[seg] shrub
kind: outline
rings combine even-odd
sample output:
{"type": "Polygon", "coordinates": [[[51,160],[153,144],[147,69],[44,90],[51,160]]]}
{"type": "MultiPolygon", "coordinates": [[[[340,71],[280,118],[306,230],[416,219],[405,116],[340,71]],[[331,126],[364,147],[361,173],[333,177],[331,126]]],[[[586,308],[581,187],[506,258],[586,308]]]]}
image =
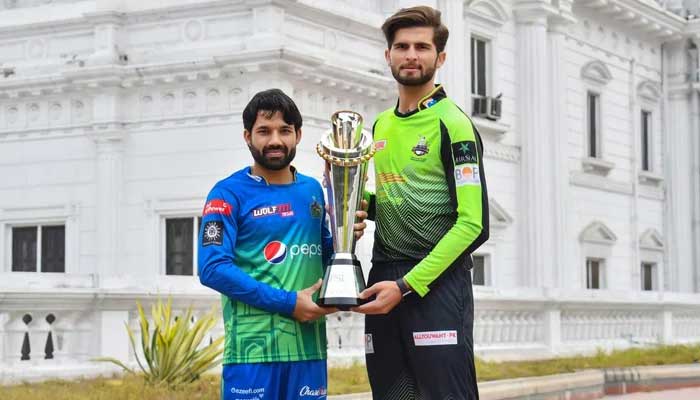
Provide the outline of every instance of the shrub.
{"type": "MultiPolygon", "coordinates": [[[[207,333],[215,326],[217,319],[216,310],[213,309],[195,322],[191,323],[193,313],[191,306],[186,310],[185,315],[178,318],[172,315],[172,300],[170,297],[165,305],[160,298],[151,308],[151,316],[153,323],[153,330],[140,303],[137,303],[141,331],[140,336],[140,347],[144,360],[138,354],[136,336],[127,323],[126,327],[137,364],[143,373],[146,382],[150,384],[164,384],[170,387],[175,387],[195,381],[205,372],[217,366],[221,361],[219,357],[223,352],[222,344],[224,337],[218,338],[205,347],[201,345],[207,333]]],[[[128,367],[125,363],[113,358],[106,357],[95,359],[95,361],[111,362],[119,366],[129,373],[137,373],[133,369],[128,367]]]]}

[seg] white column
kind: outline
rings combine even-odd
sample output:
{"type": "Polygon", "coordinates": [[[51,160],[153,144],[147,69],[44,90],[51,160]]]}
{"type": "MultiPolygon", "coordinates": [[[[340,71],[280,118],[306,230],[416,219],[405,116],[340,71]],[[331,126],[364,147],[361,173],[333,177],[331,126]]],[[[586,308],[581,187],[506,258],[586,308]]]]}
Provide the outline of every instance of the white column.
{"type": "Polygon", "coordinates": [[[96,12],[84,14],[86,18],[94,24],[94,52],[88,59],[89,64],[94,65],[124,64],[128,60],[121,60],[119,56],[123,53],[122,36],[121,32],[123,20],[123,14],[119,11],[124,7],[119,0],[98,0],[96,6],[96,12]]]}
{"type": "Polygon", "coordinates": [[[557,309],[545,310],[545,342],[551,353],[556,355],[561,346],[561,310],[557,309]]]}
{"type": "Polygon", "coordinates": [[[674,339],[673,324],[673,315],[672,311],[666,310],[661,312],[662,328],[662,337],[661,339],[663,344],[673,344],[674,339]]]}
{"type": "Polygon", "coordinates": [[[448,95],[458,106],[464,110],[467,104],[467,78],[465,66],[469,63],[465,53],[466,48],[464,44],[465,32],[464,5],[464,1],[443,0],[439,0],[439,8],[442,13],[442,19],[449,31],[449,38],[445,50],[447,55],[446,62],[441,69],[440,74],[440,82],[444,84],[448,95]]]}
{"type": "Polygon", "coordinates": [[[121,228],[121,205],[123,178],[123,131],[113,130],[109,132],[102,132],[94,136],[97,151],[96,200],[95,206],[97,243],[97,268],[95,272],[101,277],[117,274],[119,271],[117,262],[120,255],[119,244],[124,239],[120,236],[121,228]]]}
{"type": "Polygon", "coordinates": [[[555,168],[550,147],[542,145],[552,142],[551,123],[547,107],[542,107],[550,96],[550,79],[548,75],[547,26],[546,13],[536,10],[528,9],[522,12],[516,10],[517,25],[518,75],[519,89],[518,94],[519,136],[521,144],[521,169],[520,190],[522,222],[521,244],[522,254],[522,285],[532,287],[552,287],[554,283],[552,273],[554,269],[554,261],[551,255],[551,244],[558,240],[554,236],[555,217],[552,211],[556,205],[553,200],[554,181],[551,173],[555,168]]]}
{"type": "Polygon", "coordinates": [[[567,95],[565,55],[565,30],[568,24],[562,23],[552,23],[549,28],[548,36],[550,92],[548,96],[551,128],[548,142],[552,166],[551,170],[552,186],[551,210],[552,214],[552,243],[551,254],[552,262],[551,281],[554,287],[563,287],[562,277],[566,272],[570,274],[576,272],[564,270],[569,265],[577,265],[574,259],[568,260],[566,255],[573,254],[569,249],[570,243],[567,228],[569,180],[567,157],[568,136],[567,111],[567,95]]]}
{"type": "Polygon", "coordinates": [[[8,342],[7,337],[6,326],[9,322],[9,313],[0,313],[0,366],[5,362],[5,358],[8,351],[5,347],[6,347],[8,342]]]}
{"type": "Polygon", "coordinates": [[[688,222],[692,217],[693,183],[691,179],[693,175],[692,167],[689,107],[691,93],[686,79],[687,71],[687,60],[684,40],[668,44],[666,59],[666,80],[668,87],[667,107],[665,109],[666,129],[664,133],[665,143],[665,170],[667,185],[667,241],[669,253],[670,290],[690,293],[695,290],[696,273],[693,263],[693,255],[692,224],[688,222]]]}
{"type": "Polygon", "coordinates": [[[283,35],[282,30],[284,26],[285,14],[284,9],[271,2],[264,0],[256,0],[249,2],[254,5],[252,11],[253,15],[253,34],[246,42],[246,48],[250,50],[256,50],[278,48],[283,46],[283,35]]]}
{"type": "Polygon", "coordinates": [[[692,174],[693,210],[692,227],[694,256],[693,263],[695,270],[695,291],[700,292],[700,82],[697,82],[700,71],[700,60],[697,46],[700,45],[700,40],[694,40],[696,48],[689,51],[689,55],[691,58],[691,79],[696,81],[696,86],[691,95],[690,115],[691,119],[690,124],[692,163],[692,174]]]}

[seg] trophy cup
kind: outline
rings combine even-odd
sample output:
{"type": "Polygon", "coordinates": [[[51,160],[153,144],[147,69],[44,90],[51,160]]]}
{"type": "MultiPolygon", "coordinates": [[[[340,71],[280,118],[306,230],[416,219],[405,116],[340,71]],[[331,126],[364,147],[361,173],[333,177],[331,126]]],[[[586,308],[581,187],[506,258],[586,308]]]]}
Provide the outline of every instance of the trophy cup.
{"type": "Polygon", "coordinates": [[[362,301],[358,296],[366,287],[360,263],[354,253],[356,244],[353,227],[364,189],[364,185],[367,172],[368,162],[374,154],[375,150],[371,134],[363,129],[363,119],[360,114],[350,111],[338,111],[331,116],[332,130],[324,134],[317,146],[317,152],[326,162],[325,175],[328,209],[335,253],[326,270],[317,304],[326,307],[335,307],[344,310],[360,305],[362,301]]]}

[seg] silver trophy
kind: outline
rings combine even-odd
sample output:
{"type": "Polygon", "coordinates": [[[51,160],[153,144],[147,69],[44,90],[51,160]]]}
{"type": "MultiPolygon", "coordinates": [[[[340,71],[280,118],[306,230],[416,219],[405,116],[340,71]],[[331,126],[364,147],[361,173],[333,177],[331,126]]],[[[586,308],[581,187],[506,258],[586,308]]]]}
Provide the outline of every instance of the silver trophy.
{"type": "Polygon", "coordinates": [[[363,119],[360,114],[350,111],[338,111],[331,116],[332,130],[323,135],[316,151],[326,162],[325,177],[328,209],[335,253],[326,269],[320,294],[317,303],[325,307],[336,307],[343,310],[362,304],[358,296],[366,287],[360,263],[354,253],[356,244],[353,227],[363,194],[368,164],[375,151],[371,134],[363,129],[363,119]]]}

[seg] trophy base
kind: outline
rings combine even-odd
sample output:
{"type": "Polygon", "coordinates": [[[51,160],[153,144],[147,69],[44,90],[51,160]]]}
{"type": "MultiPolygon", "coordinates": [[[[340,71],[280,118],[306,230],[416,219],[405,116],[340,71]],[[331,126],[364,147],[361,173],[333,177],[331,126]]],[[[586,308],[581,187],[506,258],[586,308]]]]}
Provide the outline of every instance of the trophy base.
{"type": "Polygon", "coordinates": [[[353,253],[336,253],[331,259],[329,266],[326,269],[319,297],[316,303],[322,307],[334,307],[346,311],[353,307],[363,304],[365,301],[359,298],[359,293],[365,290],[366,286],[360,263],[353,253]]]}
{"type": "Polygon", "coordinates": [[[361,305],[366,301],[358,298],[348,298],[336,297],[334,298],[318,298],[317,304],[322,307],[334,307],[340,309],[338,310],[347,311],[351,308],[361,305]]]}

